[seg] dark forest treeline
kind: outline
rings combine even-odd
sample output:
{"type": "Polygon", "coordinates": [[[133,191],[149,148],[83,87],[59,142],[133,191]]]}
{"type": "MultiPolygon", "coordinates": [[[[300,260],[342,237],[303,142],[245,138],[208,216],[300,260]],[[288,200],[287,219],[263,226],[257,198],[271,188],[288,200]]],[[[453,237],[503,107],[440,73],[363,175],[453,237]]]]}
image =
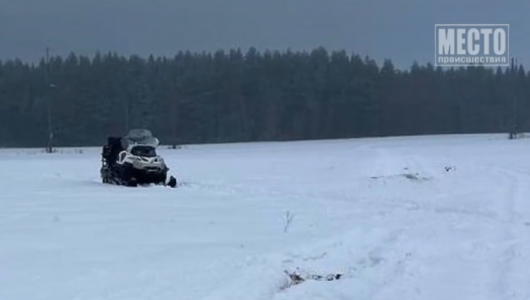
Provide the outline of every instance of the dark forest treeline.
{"type": "Polygon", "coordinates": [[[254,49],[244,52],[237,50],[202,53],[180,52],[173,58],[125,57],[112,53],[89,58],[84,56],[54,57],[37,65],[30,65],[15,60],[0,62],[0,146],[45,146],[48,142],[49,124],[53,130],[55,146],[102,145],[108,135],[124,134],[127,128],[149,127],[164,144],[332,138],[449,133],[508,132],[516,120],[520,129],[526,129],[530,120],[530,77],[521,66],[508,68],[488,69],[479,67],[444,69],[414,64],[408,71],[398,71],[388,59],[381,67],[371,59],[348,54],[343,51],[332,52],[319,48],[309,52],[259,52],[254,49]]]}

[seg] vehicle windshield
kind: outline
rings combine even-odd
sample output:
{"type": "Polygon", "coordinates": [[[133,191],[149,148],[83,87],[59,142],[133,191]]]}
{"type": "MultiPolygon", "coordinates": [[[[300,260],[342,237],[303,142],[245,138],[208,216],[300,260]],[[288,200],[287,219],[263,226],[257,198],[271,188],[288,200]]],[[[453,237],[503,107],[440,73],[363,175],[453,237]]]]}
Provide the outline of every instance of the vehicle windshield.
{"type": "Polygon", "coordinates": [[[136,156],[147,157],[154,157],[157,155],[156,152],[155,148],[150,146],[136,146],[131,149],[131,154],[136,156]]]}

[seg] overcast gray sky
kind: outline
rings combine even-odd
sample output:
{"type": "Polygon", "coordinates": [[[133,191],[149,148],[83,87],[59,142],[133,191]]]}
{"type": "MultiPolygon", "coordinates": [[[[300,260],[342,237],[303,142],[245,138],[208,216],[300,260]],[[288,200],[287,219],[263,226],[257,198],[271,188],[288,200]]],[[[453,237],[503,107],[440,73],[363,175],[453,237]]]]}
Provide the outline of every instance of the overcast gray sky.
{"type": "Polygon", "coordinates": [[[65,55],[72,51],[76,53],[92,55],[95,51],[116,51],[123,55],[138,54],[144,56],[151,54],[172,56],[180,50],[212,51],[237,47],[245,49],[253,45],[260,49],[311,49],[321,45],[332,50],[344,50],[370,56],[377,59],[391,58],[399,68],[408,68],[415,59],[421,63],[434,62],[434,23],[510,23],[510,49],[512,54],[517,54],[526,66],[530,65],[530,0],[499,1],[489,0],[256,0],[7,0],[0,0],[0,60],[19,58],[26,61],[34,61],[43,57],[45,47],[50,47],[53,54],[65,55]]]}

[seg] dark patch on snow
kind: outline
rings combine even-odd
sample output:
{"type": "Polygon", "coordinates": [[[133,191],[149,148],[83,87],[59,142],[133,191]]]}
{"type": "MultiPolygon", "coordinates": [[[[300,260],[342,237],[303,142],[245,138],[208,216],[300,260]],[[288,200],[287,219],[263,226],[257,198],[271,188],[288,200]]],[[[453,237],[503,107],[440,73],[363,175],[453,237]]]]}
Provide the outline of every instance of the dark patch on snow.
{"type": "Polygon", "coordinates": [[[309,280],[322,281],[333,281],[340,280],[344,275],[345,274],[337,273],[332,273],[325,275],[313,274],[309,274],[303,275],[297,272],[294,272],[284,271],[288,278],[288,283],[284,286],[281,287],[281,290],[284,290],[294,285],[297,285],[309,280]]]}
{"type": "Polygon", "coordinates": [[[426,181],[430,179],[430,178],[423,176],[422,176],[418,173],[402,173],[404,174],[400,174],[391,176],[371,176],[370,178],[375,180],[377,179],[381,179],[397,177],[403,177],[409,180],[414,181],[426,181]]]}
{"type": "Polygon", "coordinates": [[[423,176],[421,176],[417,173],[405,173],[400,175],[410,180],[417,181],[424,181],[428,180],[428,178],[423,176]]]}

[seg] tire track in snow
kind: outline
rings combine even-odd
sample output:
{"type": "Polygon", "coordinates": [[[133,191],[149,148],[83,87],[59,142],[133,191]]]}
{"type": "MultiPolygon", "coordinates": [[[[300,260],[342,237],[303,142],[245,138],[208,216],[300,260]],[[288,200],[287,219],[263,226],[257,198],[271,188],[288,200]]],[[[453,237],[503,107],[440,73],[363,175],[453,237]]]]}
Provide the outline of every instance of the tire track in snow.
{"type": "Polygon", "coordinates": [[[300,285],[288,287],[289,281],[284,273],[285,270],[323,274],[339,272],[345,274],[340,282],[351,284],[351,289],[356,290],[366,298],[372,299],[389,287],[399,285],[399,281],[407,271],[408,257],[403,248],[397,247],[404,232],[403,228],[390,231],[381,228],[368,230],[371,234],[366,241],[359,242],[358,238],[363,230],[358,230],[346,235],[339,235],[321,242],[308,244],[284,253],[272,253],[250,257],[233,269],[237,269],[231,280],[227,280],[220,289],[214,291],[202,300],[219,299],[241,300],[252,299],[260,300],[301,299],[313,298],[316,294],[327,295],[329,299],[335,299],[336,282],[328,283],[326,288],[311,285],[311,281],[300,285]],[[241,286],[252,287],[252,289],[242,289],[241,286]]]}
{"type": "Polygon", "coordinates": [[[506,199],[501,199],[503,205],[501,219],[503,224],[502,229],[502,235],[500,243],[504,249],[500,255],[501,271],[499,275],[499,288],[502,295],[502,299],[528,299],[530,296],[530,289],[524,290],[517,289],[516,287],[525,286],[516,281],[522,277],[517,277],[518,268],[525,268],[528,263],[518,262],[521,258],[520,252],[520,248],[524,246],[521,236],[519,236],[517,228],[521,229],[523,221],[522,219],[523,215],[517,213],[530,194],[528,187],[524,182],[530,181],[530,175],[522,172],[504,168],[492,167],[491,169],[503,174],[510,179],[511,183],[507,195],[506,199]]]}
{"type": "MultiPolygon", "coordinates": [[[[444,276],[454,276],[464,281],[452,283],[456,289],[450,292],[461,296],[465,293],[476,296],[476,292],[487,287],[491,281],[497,282],[498,286],[492,291],[494,295],[502,294],[503,297],[493,297],[501,299],[507,299],[504,295],[509,295],[506,282],[502,281],[511,273],[509,266],[500,261],[491,269],[484,268],[480,262],[467,258],[475,252],[471,242],[464,240],[455,240],[460,244],[453,248],[449,247],[439,252],[426,250],[421,245],[417,248],[419,252],[431,257],[423,263],[431,267],[427,268],[421,264],[420,268],[426,276],[419,282],[412,283],[411,288],[415,286],[418,294],[406,295],[412,297],[417,297],[424,292],[428,294],[439,288],[436,279],[445,277],[436,273],[446,274],[444,276]],[[466,263],[472,273],[465,277],[459,276],[461,272],[459,264],[451,263],[456,261],[466,263]],[[446,261],[449,263],[440,263],[436,260],[442,262],[446,261]],[[462,253],[465,257],[459,257],[462,253]],[[481,274],[484,270],[487,274],[481,274]]],[[[473,208],[473,211],[454,207],[443,208],[438,201],[416,201],[410,209],[426,212],[431,211],[433,217],[446,213],[458,215],[458,219],[469,221],[469,216],[481,217],[475,220],[478,224],[478,228],[482,227],[482,223],[500,227],[499,235],[497,239],[501,240],[500,246],[505,246],[510,237],[510,233],[507,229],[515,219],[515,208],[518,195],[510,196],[510,201],[504,201],[503,206],[498,209],[502,214],[499,221],[496,215],[473,208]]],[[[383,161],[376,161],[376,171],[398,172],[401,166],[395,162],[412,167],[414,171],[418,171],[431,177],[437,173],[431,166],[431,162],[419,160],[410,155],[394,154],[387,150],[379,149],[377,157],[383,161]]],[[[448,236],[454,237],[458,236],[458,232],[453,233],[454,228],[445,221],[435,219],[425,221],[433,221],[433,230],[436,229],[448,236]]],[[[460,194],[459,192],[449,193],[438,191],[434,191],[430,198],[446,198],[460,194]]],[[[414,224],[407,236],[413,240],[417,240],[417,234],[422,234],[418,224],[414,224]]],[[[514,248],[505,248],[503,253],[510,261],[514,256],[514,248]]],[[[444,190],[450,186],[443,184],[439,186],[432,186],[444,190]]],[[[406,277],[399,281],[401,285],[406,285],[406,277]]],[[[515,193],[523,193],[518,189],[509,189],[515,193]]],[[[466,181],[454,182],[460,185],[466,181]]],[[[473,189],[470,194],[477,193],[473,189]]],[[[494,242],[496,247],[500,243],[494,242]]]]}

